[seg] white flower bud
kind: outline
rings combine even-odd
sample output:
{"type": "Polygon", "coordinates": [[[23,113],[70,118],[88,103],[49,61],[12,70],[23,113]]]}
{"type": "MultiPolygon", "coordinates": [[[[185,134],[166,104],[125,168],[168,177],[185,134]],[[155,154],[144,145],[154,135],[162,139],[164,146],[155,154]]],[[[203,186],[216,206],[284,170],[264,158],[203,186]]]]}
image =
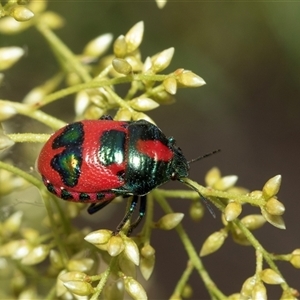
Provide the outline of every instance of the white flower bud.
{"type": "Polygon", "coordinates": [[[109,255],[114,257],[115,256],[119,255],[124,249],[124,243],[121,237],[119,236],[112,236],[108,242],[107,249],[107,253],[108,251],[109,255]]]}
{"type": "Polygon", "coordinates": [[[29,252],[26,256],[22,258],[21,263],[25,265],[32,265],[37,264],[45,260],[49,253],[49,247],[46,245],[38,245],[29,252]]]}
{"type": "Polygon", "coordinates": [[[147,300],[148,298],[146,293],[141,284],[131,277],[128,277],[128,276],[124,278],[125,288],[128,294],[135,300],[147,300]]]}
{"type": "Polygon", "coordinates": [[[94,292],[94,288],[92,287],[90,283],[86,282],[78,281],[69,281],[63,283],[64,285],[70,292],[80,296],[87,296],[94,292]]]}
{"type": "Polygon", "coordinates": [[[94,264],[94,260],[90,258],[83,258],[81,259],[72,259],[69,261],[68,262],[67,267],[69,271],[75,271],[84,272],[88,272],[92,268],[94,264]]]}
{"type": "Polygon", "coordinates": [[[22,22],[27,21],[34,17],[34,13],[29,9],[23,6],[16,6],[11,10],[10,15],[12,17],[17,21],[22,22]]]}
{"type": "Polygon", "coordinates": [[[238,179],[238,176],[234,175],[229,175],[221,178],[215,182],[213,187],[218,190],[224,191],[233,186],[234,186],[238,179]]]}
{"type": "Polygon", "coordinates": [[[242,210],[242,206],[239,202],[231,201],[233,202],[229,202],[228,204],[225,208],[224,213],[226,221],[229,222],[234,220],[241,214],[242,210]]]}
{"type": "Polygon", "coordinates": [[[184,214],[182,213],[170,213],[165,215],[156,223],[156,227],[160,229],[166,230],[170,230],[176,227],[182,220],[184,216],[184,214]]]}
{"type": "Polygon", "coordinates": [[[265,283],[270,284],[279,284],[284,283],[284,279],[276,272],[273,270],[269,268],[261,271],[260,276],[260,277],[265,283]]]}
{"type": "Polygon", "coordinates": [[[168,67],[173,57],[175,51],[173,47],[170,48],[165,50],[157,54],[151,58],[152,62],[152,69],[154,73],[157,73],[162,71],[163,70],[168,67]]]}
{"type": "Polygon", "coordinates": [[[112,231],[108,230],[96,230],[98,231],[94,231],[88,234],[84,239],[88,242],[96,245],[100,244],[104,244],[108,242],[112,235],[112,231]]]}
{"type": "Polygon", "coordinates": [[[192,72],[187,70],[184,70],[178,77],[178,82],[185,86],[190,87],[199,87],[207,83],[200,77],[192,72]]]}
{"type": "Polygon", "coordinates": [[[139,264],[140,257],[139,252],[139,250],[136,244],[132,239],[125,237],[124,240],[125,249],[124,250],[125,255],[127,256],[129,260],[133,262],[134,264],[138,266],[139,264]]]}
{"type": "MultiPolygon", "coordinates": [[[[6,135],[4,134],[1,124],[0,125],[0,151],[10,147],[14,145],[16,143],[13,140],[6,135]]],[[[0,107],[1,109],[1,105],[0,103],[0,107]]]]}
{"type": "Polygon", "coordinates": [[[126,33],[125,38],[127,45],[127,51],[128,53],[132,52],[137,49],[140,45],[142,41],[143,37],[144,29],[144,23],[145,22],[141,21],[137,23],[126,33]]]}
{"type": "Polygon", "coordinates": [[[20,32],[26,29],[32,25],[32,22],[19,22],[14,19],[15,18],[9,17],[5,17],[1,19],[0,20],[0,33],[5,34],[15,34],[20,32]]]}
{"type": "Polygon", "coordinates": [[[160,105],[157,102],[149,98],[143,97],[139,97],[134,99],[130,101],[129,102],[130,106],[134,109],[140,111],[148,111],[156,108],[160,105]]]}
{"type": "Polygon", "coordinates": [[[177,82],[175,78],[173,77],[169,77],[167,78],[163,81],[163,85],[166,91],[172,95],[175,95],[177,91],[177,82]]]}
{"type": "Polygon", "coordinates": [[[261,210],[261,212],[265,219],[271,224],[276,227],[280,229],[286,229],[284,220],[283,220],[282,216],[278,215],[272,215],[268,213],[265,209],[265,208],[262,207],[261,210]]]}
{"type": "Polygon", "coordinates": [[[9,68],[19,60],[24,54],[25,53],[23,49],[19,47],[4,47],[0,48],[0,70],[4,70],[9,68]]]}
{"type": "Polygon", "coordinates": [[[85,56],[94,57],[98,57],[102,55],[107,50],[111,43],[113,38],[113,35],[109,33],[107,33],[102,35],[90,41],[85,47],[83,51],[83,55],[85,56]]]}

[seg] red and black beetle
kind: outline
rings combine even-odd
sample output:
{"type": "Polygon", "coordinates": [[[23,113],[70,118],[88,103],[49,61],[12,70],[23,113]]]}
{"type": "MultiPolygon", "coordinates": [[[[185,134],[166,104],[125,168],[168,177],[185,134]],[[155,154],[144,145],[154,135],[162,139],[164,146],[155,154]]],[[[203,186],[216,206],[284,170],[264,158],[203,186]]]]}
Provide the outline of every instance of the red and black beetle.
{"type": "Polygon", "coordinates": [[[48,190],[55,195],[65,200],[84,203],[92,203],[88,209],[89,214],[93,214],[108,204],[117,196],[122,196],[126,197],[133,196],[131,207],[116,230],[119,231],[133,212],[140,196],[140,203],[139,218],[130,226],[129,233],[136,227],[145,214],[146,200],[145,195],[153,189],[170,180],[179,180],[188,176],[189,165],[180,148],[175,145],[175,141],[172,137],[167,138],[158,127],[145,120],[141,120],[129,122],[123,121],[115,121],[109,116],[104,116],[99,120],[85,120],[69,124],[54,133],[43,147],[38,158],[37,167],[48,190]]]}

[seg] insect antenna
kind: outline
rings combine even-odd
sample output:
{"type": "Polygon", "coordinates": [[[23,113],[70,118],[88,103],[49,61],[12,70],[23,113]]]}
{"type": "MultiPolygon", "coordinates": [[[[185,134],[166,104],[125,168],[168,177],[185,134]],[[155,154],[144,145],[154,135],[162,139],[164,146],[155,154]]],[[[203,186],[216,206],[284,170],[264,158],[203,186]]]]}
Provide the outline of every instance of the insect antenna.
{"type": "MultiPolygon", "coordinates": [[[[199,194],[200,198],[204,203],[211,214],[215,219],[216,217],[216,215],[213,208],[210,203],[208,199],[203,196],[198,190],[198,189],[188,182],[185,181],[181,179],[178,180],[191,188],[191,189],[195,191],[199,194]]],[[[217,153],[221,151],[222,150],[218,149],[211,152],[207,153],[203,155],[193,159],[189,161],[188,160],[188,164],[190,164],[217,153]]]]}
{"type": "Polygon", "coordinates": [[[187,162],[190,164],[194,162],[198,161],[204,158],[208,157],[221,151],[221,149],[218,149],[213,151],[208,153],[207,153],[203,155],[193,159],[187,162]]]}
{"type": "Polygon", "coordinates": [[[200,198],[204,203],[207,208],[213,217],[216,218],[216,215],[213,208],[210,203],[208,199],[203,196],[198,190],[198,189],[188,182],[184,181],[183,179],[179,179],[180,182],[188,186],[193,190],[197,192],[200,197],[200,198]]]}

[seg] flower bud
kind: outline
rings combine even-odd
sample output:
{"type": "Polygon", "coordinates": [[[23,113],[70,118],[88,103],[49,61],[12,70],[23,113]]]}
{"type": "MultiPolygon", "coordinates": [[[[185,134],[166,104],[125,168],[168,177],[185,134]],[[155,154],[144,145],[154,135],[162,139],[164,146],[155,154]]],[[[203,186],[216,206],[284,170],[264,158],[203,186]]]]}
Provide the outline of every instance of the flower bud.
{"type": "Polygon", "coordinates": [[[17,211],[15,212],[7,218],[3,224],[3,232],[15,233],[15,232],[19,231],[22,220],[23,212],[21,211],[17,211]]]}
{"type": "Polygon", "coordinates": [[[267,299],[267,292],[265,287],[263,283],[261,282],[256,282],[256,284],[254,286],[251,295],[252,293],[252,299],[268,300],[267,299]]]}
{"type": "Polygon", "coordinates": [[[142,120],[140,119],[145,120],[155,125],[155,122],[147,115],[141,112],[133,112],[132,115],[132,119],[135,121],[140,120],[142,120]]]}
{"type": "Polygon", "coordinates": [[[286,229],[285,224],[283,218],[279,215],[273,215],[269,214],[262,206],[261,211],[261,212],[265,219],[271,224],[276,227],[280,229],[286,229]]]}
{"type": "Polygon", "coordinates": [[[291,257],[290,262],[294,267],[299,269],[300,267],[300,249],[296,249],[291,253],[291,257]]]}
{"type": "Polygon", "coordinates": [[[140,268],[141,273],[145,280],[148,280],[153,272],[155,264],[155,256],[153,255],[152,257],[144,258],[146,257],[141,257],[140,268]]]}
{"type": "Polygon", "coordinates": [[[22,291],[18,296],[18,300],[24,300],[33,299],[37,299],[40,297],[38,297],[36,289],[33,287],[29,287],[22,290],[22,291]]]}
{"type": "Polygon", "coordinates": [[[225,208],[224,213],[226,221],[229,222],[234,220],[241,214],[242,210],[242,206],[239,202],[231,201],[233,202],[229,202],[225,208]]]}
{"type": "Polygon", "coordinates": [[[152,67],[152,61],[150,57],[147,57],[145,60],[144,64],[143,65],[142,72],[144,73],[148,73],[152,74],[153,73],[151,69],[152,67]]]}
{"type": "Polygon", "coordinates": [[[63,273],[60,276],[59,274],[59,279],[64,282],[73,281],[85,281],[88,276],[88,275],[82,272],[72,271],[71,272],[63,273]]]}
{"type": "Polygon", "coordinates": [[[221,173],[219,169],[215,167],[211,169],[210,169],[207,173],[205,177],[205,182],[207,186],[212,187],[213,187],[216,182],[221,178],[221,173]]]}
{"type": "Polygon", "coordinates": [[[90,283],[86,282],[78,281],[67,281],[69,282],[64,282],[64,286],[72,293],[81,296],[87,296],[94,292],[94,288],[92,287],[90,283]]]}
{"type": "Polygon", "coordinates": [[[253,288],[256,282],[256,278],[254,276],[246,279],[246,280],[243,284],[241,290],[241,296],[245,298],[245,299],[249,299],[251,295],[253,288]]]}
{"type": "Polygon", "coordinates": [[[124,243],[121,237],[119,236],[113,236],[109,239],[107,247],[107,252],[112,256],[116,256],[120,254],[124,249],[124,243]]]}
{"type": "Polygon", "coordinates": [[[241,221],[249,230],[253,230],[257,229],[261,227],[265,224],[266,220],[262,215],[256,214],[252,214],[254,215],[248,215],[241,219],[241,221]]]}
{"type": "Polygon", "coordinates": [[[178,82],[184,86],[191,87],[199,87],[207,83],[200,77],[192,72],[187,70],[184,70],[178,77],[178,82]]]}
{"type": "Polygon", "coordinates": [[[231,230],[233,241],[236,243],[240,245],[246,246],[250,245],[250,243],[246,236],[245,236],[243,232],[241,232],[235,225],[231,228],[233,228],[232,232],[231,230]]]}
{"type": "Polygon", "coordinates": [[[182,291],[182,297],[186,299],[188,299],[192,297],[193,295],[193,290],[191,286],[192,285],[186,284],[185,285],[182,291]]]}
{"type": "Polygon", "coordinates": [[[130,110],[126,108],[120,108],[117,112],[114,119],[120,121],[129,121],[131,120],[131,116],[132,114],[130,110]]]}
{"type": "Polygon", "coordinates": [[[83,51],[83,55],[85,56],[92,57],[99,57],[107,50],[111,43],[113,38],[113,35],[109,33],[105,33],[107,34],[103,34],[92,40],[86,45],[83,51]]]}
{"type": "Polygon", "coordinates": [[[155,224],[156,228],[162,229],[165,230],[170,230],[176,227],[182,220],[184,216],[184,214],[182,213],[169,213],[171,214],[167,214],[164,216],[155,224]]]}
{"type": "Polygon", "coordinates": [[[46,245],[38,245],[29,252],[26,256],[22,258],[21,263],[25,265],[34,265],[39,263],[45,260],[49,253],[49,247],[46,245]]]}
{"type": "Polygon", "coordinates": [[[161,9],[166,5],[167,1],[168,0],[156,0],[157,7],[160,9],[161,9]]]}
{"type": "Polygon", "coordinates": [[[167,105],[171,104],[175,102],[175,98],[172,95],[165,91],[161,91],[152,96],[152,98],[156,101],[161,104],[167,105]]]}
{"type": "Polygon", "coordinates": [[[169,77],[167,78],[163,81],[163,85],[166,91],[172,95],[175,95],[177,91],[177,82],[175,78],[173,77],[169,77]]]}
{"type": "Polygon", "coordinates": [[[281,175],[277,175],[267,181],[264,186],[262,190],[263,192],[263,197],[266,199],[268,199],[276,195],[278,192],[280,188],[281,182],[281,175]]]}
{"type": "Polygon", "coordinates": [[[260,272],[260,277],[265,283],[270,284],[279,284],[284,283],[284,279],[276,272],[273,270],[269,268],[267,269],[265,269],[260,272]]]}
{"type": "Polygon", "coordinates": [[[124,240],[125,249],[124,252],[125,254],[128,258],[131,261],[136,265],[137,265],[138,267],[140,258],[139,251],[139,250],[135,242],[131,239],[127,237],[125,237],[124,240]]]}
{"type": "Polygon", "coordinates": [[[10,15],[12,17],[17,21],[22,22],[27,21],[34,17],[34,13],[29,9],[23,6],[16,6],[11,10],[10,15]]]}
{"type": "Polygon", "coordinates": [[[4,47],[0,48],[0,70],[4,70],[9,68],[19,60],[24,54],[25,53],[23,49],[19,47],[4,47]]]}
{"type": "Polygon", "coordinates": [[[124,36],[122,35],[115,40],[113,47],[114,52],[115,56],[120,58],[125,57],[125,56],[127,53],[127,43],[124,36]]]}
{"type": "Polygon", "coordinates": [[[149,244],[145,245],[144,247],[142,247],[141,251],[141,255],[146,258],[149,258],[155,255],[155,249],[149,244]]]}
{"type": "Polygon", "coordinates": [[[104,229],[100,230],[94,231],[88,234],[84,239],[88,242],[94,244],[94,245],[103,244],[107,243],[112,236],[112,231],[108,230],[105,230],[104,229]]]}
{"type": "Polygon", "coordinates": [[[90,258],[84,258],[80,259],[73,259],[69,260],[68,264],[67,265],[68,270],[71,271],[88,272],[92,268],[94,264],[94,260],[90,258]]]}
{"type": "Polygon", "coordinates": [[[138,277],[137,276],[136,273],[137,269],[135,264],[130,260],[128,258],[124,253],[124,251],[123,251],[118,258],[118,262],[120,270],[125,274],[134,278],[138,277]]]}
{"type": "Polygon", "coordinates": [[[128,294],[135,300],[147,300],[148,298],[146,293],[141,284],[131,277],[126,276],[124,279],[125,288],[128,294]]]}
{"type": "Polygon", "coordinates": [[[112,62],[113,68],[119,73],[125,75],[127,75],[132,72],[132,68],[130,64],[124,59],[118,58],[114,58],[112,62]]]}
{"type": "Polygon", "coordinates": [[[173,57],[175,51],[173,47],[170,48],[165,50],[157,54],[151,58],[152,62],[152,69],[154,73],[157,73],[162,71],[163,70],[168,67],[173,57]]]}
{"type": "Polygon", "coordinates": [[[147,244],[141,250],[141,255],[140,270],[144,278],[147,280],[149,279],[153,271],[155,263],[155,250],[151,245],[147,244]]]}
{"type": "Polygon", "coordinates": [[[0,20],[0,33],[5,34],[14,34],[19,33],[32,25],[32,22],[19,22],[14,19],[14,18],[9,17],[5,17],[1,19],[0,20]]]}
{"type": "Polygon", "coordinates": [[[234,175],[229,175],[227,176],[221,177],[220,179],[215,182],[213,186],[215,189],[223,191],[226,190],[231,187],[234,186],[238,179],[238,176],[234,175]]]}
{"type": "Polygon", "coordinates": [[[128,102],[133,109],[140,111],[148,111],[156,108],[160,105],[158,103],[153,100],[149,98],[143,97],[138,97],[128,102]]]}
{"type": "Polygon", "coordinates": [[[203,218],[205,210],[201,202],[199,201],[193,201],[191,205],[190,206],[189,212],[190,216],[193,221],[199,221],[203,218]]]}
{"type": "Polygon", "coordinates": [[[265,206],[266,211],[270,214],[273,215],[281,215],[285,212],[285,208],[283,204],[275,198],[272,198],[268,200],[265,206]]]}
{"type": "Polygon", "coordinates": [[[227,233],[225,230],[221,230],[211,234],[205,241],[202,246],[200,253],[200,257],[202,257],[210,254],[218,250],[223,244],[228,234],[227,233]]]}
{"type": "MultiPolygon", "coordinates": [[[[132,71],[135,72],[141,72],[143,67],[143,65],[140,59],[136,56],[135,56],[130,55],[126,56],[125,60],[129,63],[132,68],[132,71]]],[[[137,84],[139,84],[138,82],[137,84]]]]}
{"type": "Polygon", "coordinates": [[[125,38],[127,45],[127,51],[128,53],[132,52],[137,49],[140,45],[142,41],[143,37],[144,29],[144,25],[143,21],[141,21],[137,23],[126,33],[125,38]]]}

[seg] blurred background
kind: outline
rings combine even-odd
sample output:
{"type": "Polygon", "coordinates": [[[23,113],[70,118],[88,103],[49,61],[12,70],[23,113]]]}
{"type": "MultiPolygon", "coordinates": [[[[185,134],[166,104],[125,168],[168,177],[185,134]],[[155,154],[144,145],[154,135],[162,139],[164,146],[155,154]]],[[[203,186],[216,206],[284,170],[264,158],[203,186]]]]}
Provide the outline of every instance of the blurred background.
{"type": "MultiPolygon", "coordinates": [[[[219,167],[223,175],[239,175],[238,184],[251,190],[260,189],[268,179],[278,174],[284,177],[278,198],[286,207],[285,219],[287,230],[280,230],[268,224],[254,233],[264,247],[276,253],[289,253],[300,247],[299,220],[300,202],[298,186],[300,177],[299,141],[300,125],[299,117],[300,111],[299,99],[300,95],[299,73],[300,69],[300,3],[284,2],[249,3],[245,2],[211,2],[169,1],[163,10],[159,10],[154,1],[50,1],[49,9],[55,11],[65,18],[67,24],[56,33],[75,53],[80,53],[88,41],[103,33],[110,32],[115,38],[125,33],[138,21],[143,20],[145,25],[144,39],[141,48],[143,59],[170,47],[175,47],[175,55],[170,66],[164,73],[180,68],[189,69],[203,78],[208,84],[200,88],[179,90],[176,96],[177,102],[170,106],[163,106],[149,113],[166,135],[175,137],[186,157],[190,159],[220,148],[220,153],[192,165],[189,177],[203,185],[206,172],[213,166],[219,167]]],[[[40,84],[56,72],[58,67],[44,40],[36,30],[32,28],[16,36],[0,36],[0,47],[16,45],[27,48],[27,56],[5,74],[5,80],[0,92],[0,98],[20,101],[32,87],[40,84]]],[[[175,231],[170,232],[154,231],[151,245],[156,248],[156,270],[146,285],[149,299],[168,299],[186,264],[188,258],[175,231]]],[[[227,295],[239,291],[243,282],[255,272],[255,255],[253,248],[235,245],[230,237],[219,251],[202,259],[216,285],[227,295]]],[[[208,235],[222,227],[220,218],[214,219],[206,212],[204,219],[199,223],[193,223],[188,216],[189,202],[175,198],[169,201],[175,211],[187,213],[183,223],[193,243],[199,249],[208,235]]],[[[85,216],[80,220],[95,229],[102,228],[114,228],[125,212],[121,203],[105,209],[112,214],[109,219],[106,212],[100,212],[92,218],[85,216]]],[[[45,110],[66,121],[71,120],[74,115],[71,96],[65,108],[61,110],[62,100],[48,106],[45,110]]],[[[300,290],[300,273],[287,263],[277,263],[291,286],[300,290]]],[[[190,280],[193,291],[192,299],[208,299],[208,295],[202,282],[195,271],[190,280]]],[[[37,124],[29,122],[23,129],[16,126],[15,131],[42,132],[34,129],[37,124]]],[[[268,286],[269,298],[279,298],[281,288],[268,286]]],[[[20,157],[17,164],[24,169],[34,165],[34,161],[28,161],[20,157]]],[[[172,183],[163,188],[186,188],[172,183]]],[[[248,212],[259,213],[258,209],[248,209],[248,212]]],[[[158,208],[157,217],[161,217],[162,213],[158,208]]]]}

